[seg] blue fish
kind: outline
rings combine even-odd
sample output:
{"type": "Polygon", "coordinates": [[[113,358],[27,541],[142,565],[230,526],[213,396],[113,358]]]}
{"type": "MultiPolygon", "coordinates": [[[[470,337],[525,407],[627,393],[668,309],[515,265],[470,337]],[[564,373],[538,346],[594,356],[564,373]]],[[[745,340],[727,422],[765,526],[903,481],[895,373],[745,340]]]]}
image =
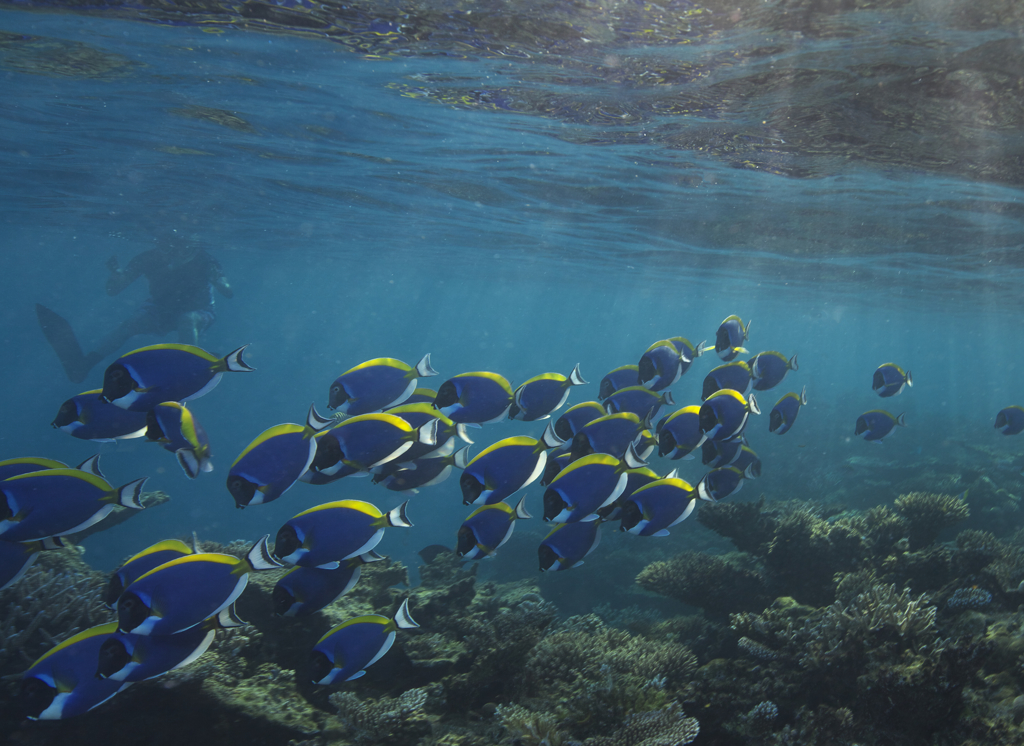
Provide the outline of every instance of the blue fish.
{"type": "Polygon", "coordinates": [[[125,682],[96,678],[96,665],[101,647],[117,630],[116,622],[87,629],[58,644],[34,662],[22,676],[19,704],[27,718],[34,720],[59,720],[83,714],[108,700],[129,685],[125,682]]]}
{"type": "MultiPolygon", "coordinates": [[[[432,405],[437,395],[437,391],[429,388],[422,388],[418,387],[413,392],[402,404],[394,406],[399,406],[419,404],[427,404],[432,405]]],[[[388,411],[395,407],[388,407],[383,411],[388,411]]]]}
{"type": "Polygon", "coordinates": [[[623,458],[630,445],[634,444],[640,459],[646,458],[657,446],[657,441],[647,428],[651,427],[649,419],[642,420],[635,414],[627,412],[603,416],[584,426],[572,439],[570,451],[573,461],[591,453],[602,453],[609,454],[617,458],[623,458]]]}
{"type": "Polygon", "coordinates": [[[721,324],[716,333],[715,351],[723,361],[728,362],[734,359],[738,354],[749,352],[741,346],[749,337],[750,321],[745,326],[740,318],[735,315],[729,315],[721,324]]]}
{"type": "Polygon", "coordinates": [[[285,617],[303,617],[308,616],[326,607],[351,590],[360,579],[362,565],[382,560],[382,556],[372,551],[344,561],[335,569],[296,566],[278,580],[272,594],[275,615],[285,617]]]}
{"type": "Polygon", "coordinates": [[[305,425],[286,423],[269,428],[252,441],[236,459],[228,471],[227,488],[234,499],[238,508],[272,502],[292,487],[311,465],[317,452],[316,434],[336,421],[321,417],[311,404],[305,425]]]}
{"type": "Polygon", "coordinates": [[[432,403],[405,404],[388,409],[386,413],[399,417],[415,429],[422,427],[432,420],[437,420],[434,445],[416,442],[398,458],[403,461],[411,461],[431,458],[433,454],[442,455],[441,450],[447,451],[444,455],[450,455],[454,450],[454,439],[458,438],[469,444],[474,442],[469,434],[469,425],[457,424],[434,408],[432,403]]]}
{"type": "Polygon", "coordinates": [[[624,458],[619,459],[606,453],[594,453],[575,461],[559,473],[551,482],[543,497],[543,519],[548,522],[565,523],[596,520],[599,509],[613,502],[622,494],[628,482],[627,470],[641,468],[647,465],[638,456],[630,445],[624,458]]]}
{"type": "Polygon", "coordinates": [[[738,437],[742,434],[750,414],[761,414],[753,393],[746,399],[738,391],[723,389],[710,395],[700,407],[699,414],[700,429],[707,438],[713,440],[730,440],[738,437]]]}
{"type": "Polygon", "coordinates": [[[876,442],[880,441],[895,431],[896,426],[905,426],[905,414],[901,414],[895,417],[885,410],[872,410],[861,415],[857,420],[854,433],[868,441],[876,442]]]}
{"type": "Polygon", "coordinates": [[[599,388],[598,399],[603,401],[617,391],[629,387],[639,385],[639,365],[625,365],[614,369],[605,376],[600,383],[599,388]]]}
{"type": "Polygon", "coordinates": [[[393,491],[414,494],[418,493],[419,488],[437,485],[445,481],[449,476],[453,468],[465,469],[470,460],[468,445],[458,451],[441,455],[436,453],[429,458],[418,459],[411,462],[388,462],[373,477],[373,482],[393,491]]]}
{"type": "Polygon", "coordinates": [[[146,413],[126,410],[109,403],[100,398],[101,389],[84,392],[65,401],[51,424],[55,429],[59,429],[79,439],[101,442],[112,442],[117,439],[130,439],[144,436],[146,431],[146,413]]]}
{"type": "Polygon", "coordinates": [[[209,439],[204,429],[188,408],[177,402],[165,402],[156,406],[145,415],[147,424],[146,435],[147,439],[158,442],[168,451],[175,454],[179,464],[188,478],[193,479],[201,472],[209,472],[213,469],[209,439]]]}
{"type": "Polygon", "coordinates": [[[7,541],[26,542],[79,532],[105,518],[116,505],[140,510],[144,507],[140,501],[141,490],[146,478],[136,480],[116,489],[100,476],[78,469],[49,469],[19,475],[0,482],[0,539],[7,541]]]}
{"type": "Polygon", "coordinates": [[[112,575],[104,591],[103,598],[104,604],[110,609],[114,609],[117,600],[121,595],[126,587],[143,575],[161,565],[172,560],[195,553],[195,548],[189,546],[178,539],[160,541],[134,555],[122,564],[112,575]]]}
{"type": "Polygon", "coordinates": [[[764,391],[775,387],[782,381],[790,370],[798,370],[797,354],[788,359],[778,351],[766,351],[758,354],[748,362],[753,380],[753,388],[758,391],[764,391]]]}
{"type": "Polygon", "coordinates": [[[117,601],[118,632],[140,635],[169,635],[182,632],[218,615],[233,604],[245,589],[251,572],[278,568],[282,565],[272,557],[267,546],[267,536],[265,536],[252,546],[244,559],[220,553],[194,553],[171,560],[144,574],[127,586],[117,601]]]}
{"type": "Polygon", "coordinates": [[[742,361],[734,361],[717,367],[711,370],[704,379],[702,391],[702,402],[718,390],[729,389],[737,391],[744,396],[750,393],[754,383],[749,365],[742,361]]]}
{"type": "Polygon", "coordinates": [[[659,444],[659,455],[668,457],[673,460],[682,459],[693,459],[692,452],[701,446],[706,438],[700,427],[700,406],[693,405],[681,408],[670,415],[659,424],[658,440],[659,444]]]}
{"type": "Polygon", "coordinates": [[[607,414],[602,404],[596,401],[588,401],[572,406],[558,418],[554,427],[556,435],[565,441],[569,441],[587,424],[607,414]]]}
{"type": "Polygon", "coordinates": [[[616,500],[595,511],[599,520],[606,521],[616,520],[620,518],[622,506],[636,490],[648,484],[661,478],[658,474],[647,467],[626,470],[627,478],[626,487],[616,500]]]}
{"type": "Polygon", "coordinates": [[[872,388],[880,397],[887,398],[900,394],[908,386],[914,386],[910,370],[904,372],[901,367],[893,363],[886,363],[878,367],[873,375],[872,388]]]}
{"type": "Polygon", "coordinates": [[[294,565],[335,569],[344,561],[371,551],[379,543],[386,527],[411,527],[406,512],[407,502],[384,514],[372,503],[356,500],[341,500],[313,507],[291,518],[277,532],[273,554],[279,561],[294,565]]]}
{"type": "Polygon", "coordinates": [[[361,363],[338,377],[329,388],[329,408],[353,416],[379,411],[405,402],[416,389],[419,378],[439,375],[430,365],[429,352],[413,367],[399,360],[391,358],[378,358],[361,363]]]}
{"type": "Polygon", "coordinates": [[[464,504],[493,504],[501,501],[527,486],[541,476],[545,469],[548,449],[560,447],[563,443],[554,432],[553,428],[549,423],[540,440],[525,436],[517,436],[501,440],[488,447],[466,465],[460,478],[460,484],[464,504]]]}
{"type": "Polygon", "coordinates": [[[490,372],[469,372],[452,377],[439,387],[437,396],[434,401],[434,406],[456,423],[485,424],[495,423],[505,419],[514,399],[513,392],[507,380],[499,374],[490,372]]]}
{"type": "Polygon", "coordinates": [[[642,419],[646,418],[652,421],[658,419],[663,407],[674,406],[675,402],[670,391],[656,392],[642,386],[633,386],[620,389],[605,399],[604,404],[607,414],[614,414],[624,412],[632,412],[642,419]]]}
{"type": "Polygon", "coordinates": [[[65,545],[57,538],[49,538],[41,541],[21,543],[0,540],[0,591],[5,590],[20,580],[37,559],[41,551],[61,548],[65,545]]]}
{"type": "Polygon", "coordinates": [[[688,482],[675,476],[674,472],[663,478],[652,482],[638,489],[624,502],[620,516],[620,530],[639,536],[669,536],[668,529],[685,520],[693,511],[697,501],[695,490],[688,482]]]}
{"type": "Polygon", "coordinates": [[[316,643],[311,655],[310,667],[313,683],[323,685],[352,680],[363,676],[367,668],[381,658],[392,647],[398,629],[411,629],[419,626],[410,615],[406,598],[393,620],[377,614],[353,618],[333,628],[316,643]]]}
{"type": "Polygon", "coordinates": [[[124,409],[144,412],[165,401],[189,401],[203,396],[217,386],[224,372],[249,372],[256,370],[243,361],[242,354],[248,345],[239,348],[221,359],[195,346],[180,344],[160,344],[137,349],[120,357],[106,369],[101,395],[104,400],[124,409]]]}
{"type": "Polygon", "coordinates": [[[1014,435],[1024,431],[1024,408],[1014,405],[1003,409],[998,412],[995,421],[995,428],[1005,435],[1014,435]]]}
{"type": "Polygon", "coordinates": [[[694,346],[688,339],[680,336],[669,338],[679,353],[681,367],[680,376],[685,374],[694,360],[698,357],[702,356],[707,342],[703,341],[694,346]]]}
{"type": "Polygon", "coordinates": [[[540,480],[540,484],[544,486],[548,485],[561,471],[572,462],[571,454],[564,445],[563,447],[553,450],[548,457],[544,472],[540,480]]]}
{"type": "Polygon", "coordinates": [[[749,475],[733,466],[714,469],[707,473],[698,483],[696,490],[699,499],[712,502],[716,502],[736,494],[742,487],[745,478],[749,475]]]}
{"type": "Polygon", "coordinates": [[[513,402],[509,410],[509,418],[526,421],[533,421],[545,419],[565,404],[572,386],[584,385],[588,383],[581,376],[578,363],[568,377],[557,373],[545,373],[529,379],[517,388],[513,394],[513,402]]]}
{"type": "Polygon", "coordinates": [[[653,391],[661,391],[671,386],[678,381],[683,372],[683,355],[671,340],[666,339],[654,343],[643,353],[638,364],[638,378],[639,384],[653,391]]]}
{"type": "Polygon", "coordinates": [[[731,465],[744,472],[746,478],[754,479],[761,477],[762,468],[762,464],[757,454],[748,445],[743,445],[737,458],[731,465]]]}
{"type": "Polygon", "coordinates": [[[538,550],[541,571],[561,571],[577,567],[583,563],[584,558],[590,554],[600,543],[599,525],[603,522],[595,519],[594,521],[559,524],[542,541],[538,550]]]}
{"type": "Polygon", "coordinates": [[[713,468],[732,465],[738,459],[745,444],[742,437],[731,441],[722,441],[706,440],[702,447],[702,465],[713,468]]]}
{"type": "Polygon", "coordinates": [[[67,464],[55,460],[39,457],[22,457],[0,461],[0,480],[6,479],[23,474],[35,472],[50,469],[68,468],[67,464]]]}
{"type": "Polygon", "coordinates": [[[769,422],[769,431],[780,435],[789,431],[794,423],[801,407],[807,405],[806,386],[804,386],[799,394],[791,392],[780,398],[771,411],[769,422]]]}
{"type": "Polygon", "coordinates": [[[350,418],[317,435],[315,455],[309,466],[310,477],[318,474],[336,478],[339,473],[350,475],[362,471],[366,472],[395,460],[402,456],[416,444],[428,445],[432,451],[437,444],[438,419],[431,419],[417,429],[401,417],[388,413],[371,413],[350,418]]]}
{"type": "Polygon", "coordinates": [[[456,552],[462,557],[469,560],[492,556],[512,535],[516,520],[532,518],[525,508],[525,496],[514,508],[503,502],[484,505],[473,512],[462,524],[457,534],[457,545],[456,552]]]}

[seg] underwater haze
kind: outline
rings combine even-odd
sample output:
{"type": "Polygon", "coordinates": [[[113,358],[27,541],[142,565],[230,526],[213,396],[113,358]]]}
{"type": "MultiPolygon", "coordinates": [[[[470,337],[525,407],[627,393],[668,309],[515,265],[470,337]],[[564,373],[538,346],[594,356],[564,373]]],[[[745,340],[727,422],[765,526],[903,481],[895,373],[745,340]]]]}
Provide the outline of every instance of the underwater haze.
{"type": "MultiPolygon", "coordinates": [[[[14,744],[361,746],[781,744],[1018,744],[1024,741],[1024,396],[1020,393],[1024,264],[1024,9],[1011,0],[479,2],[62,2],[0,1],[0,200],[3,381],[0,460],[40,457],[75,466],[96,454],[109,488],[146,476],[141,511],[119,506],[82,534],[79,523],[26,538],[14,532],[30,513],[9,481],[0,481],[0,740],[14,744]],[[602,378],[679,336],[704,352],[671,360],[683,370],[662,410],[629,435],[656,481],[677,477],[688,517],[654,537],[628,533],[628,491],[596,521],[550,522],[551,474],[537,475],[503,501],[528,511],[492,558],[461,558],[458,530],[479,505],[464,504],[458,465],[444,482],[400,493],[364,472],[322,485],[297,482],[276,499],[239,509],[226,484],[234,462],[268,427],[305,422],[310,403],[326,418],[332,382],[362,362],[391,357],[413,366],[428,352],[436,376],[417,379],[435,392],[454,375],[482,371],[503,375],[513,390],[543,373],[584,377],[549,419],[506,418],[467,429],[470,459],[507,437],[540,435],[572,406],[598,399],[602,378]],[[217,293],[197,345],[219,359],[241,346],[252,372],[225,372],[217,388],[186,404],[209,437],[212,471],[190,478],[168,450],[144,436],[94,442],[51,426],[66,399],[104,386],[104,372],[144,345],[179,343],[174,324],[133,336],[72,382],[68,373],[120,323],[152,305],[145,276],[109,295],[110,265],[174,244],[209,253],[231,290],[217,293]],[[233,607],[247,625],[215,630],[215,602],[192,630],[212,631],[193,656],[122,689],[96,674],[90,641],[125,636],[150,660],[162,653],[160,635],[134,635],[101,599],[111,574],[133,555],[172,538],[194,553],[228,554],[248,583],[233,607]],[[353,588],[308,615],[274,613],[281,570],[245,565],[247,551],[301,512],[338,500],[367,501],[386,515],[404,503],[410,527],[388,525],[353,588]],[[734,473],[742,489],[713,491],[705,445],[672,460],[660,418],[702,402],[706,377],[729,356],[714,349],[730,316],[741,319],[738,361],[776,350],[790,366],[780,383],[737,396],[752,413],[732,436],[700,426],[707,443],[749,447],[761,468],[734,473]],[[395,637],[380,649],[338,647],[334,669],[366,652],[361,676],[318,679],[318,651],[370,616],[395,637]],[[546,567],[542,542],[586,523],[601,539],[546,567]],[[880,397],[872,383],[885,363],[909,379],[896,396],[880,397]],[[771,413],[788,393],[793,412],[780,434],[771,413]],[[65,547],[43,551],[31,541],[61,535],[65,547]],[[858,418],[885,409],[866,433],[858,418]]],[[[167,618],[213,589],[203,581],[165,581],[188,598],[152,611],[167,618]]],[[[45,498],[70,513],[61,490],[45,498]]]]}

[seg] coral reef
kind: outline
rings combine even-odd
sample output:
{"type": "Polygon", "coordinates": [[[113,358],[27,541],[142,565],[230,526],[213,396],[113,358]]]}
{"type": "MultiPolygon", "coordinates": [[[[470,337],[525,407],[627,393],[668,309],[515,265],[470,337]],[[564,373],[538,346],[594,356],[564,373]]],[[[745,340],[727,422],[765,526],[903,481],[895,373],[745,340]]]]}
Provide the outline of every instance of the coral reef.
{"type": "Polygon", "coordinates": [[[383,697],[375,701],[362,700],[352,692],[342,691],[330,695],[329,702],[337,710],[339,719],[347,728],[355,744],[391,744],[414,743],[421,737],[431,732],[430,722],[422,710],[428,698],[428,690],[421,688],[406,690],[397,698],[383,697]]]}
{"type": "Polygon", "coordinates": [[[741,566],[741,558],[731,558],[694,552],[683,552],[670,560],[650,564],[637,576],[636,581],[645,590],[660,594],[703,609],[709,614],[725,615],[732,612],[763,608],[769,599],[764,579],[758,571],[741,566]]]}
{"type": "Polygon", "coordinates": [[[899,496],[895,502],[895,508],[908,524],[908,536],[911,551],[916,551],[930,544],[936,540],[943,529],[951,527],[970,517],[970,510],[964,498],[966,493],[957,496],[920,492],[913,492],[899,496]]]}

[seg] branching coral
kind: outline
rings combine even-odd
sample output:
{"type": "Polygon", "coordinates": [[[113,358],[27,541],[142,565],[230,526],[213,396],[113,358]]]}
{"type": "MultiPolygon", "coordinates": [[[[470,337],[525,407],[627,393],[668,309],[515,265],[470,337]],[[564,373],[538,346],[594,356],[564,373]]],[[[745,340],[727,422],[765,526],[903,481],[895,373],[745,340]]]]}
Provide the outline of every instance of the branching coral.
{"type": "Polygon", "coordinates": [[[911,551],[916,551],[934,542],[942,530],[968,518],[970,514],[969,508],[962,495],[955,496],[921,492],[914,492],[897,497],[894,508],[907,521],[911,551]]]}
{"type": "Polygon", "coordinates": [[[685,552],[668,561],[651,563],[638,575],[636,581],[642,588],[704,609],[710,613],[724,614],[744,610],[754,610],[764,608],[768,599],[763,578],[756,571],[742,567],[720,556],[693,552],[685,552]]]}
{"type": "Polygon", "coordinates": [[[345,724],[353,736],[356,743],[369,744],[415,742],[417,738],[430,732],[430,724],[423,715],[423,707],[428,697],[427,689],[411,689],[404,692],[397,698],[383,697],[377,700],[362,700],[351,692],[336,692],[329,697],[329,702],[337,709],[339,719],[345,724]]]}
{"type": "Polygon", "coordinates": [[[611,735],[588,738],[583,742],[584,746],[683,746],[692,742],[699,733],[699,722],[694,718],[685,716],[678,703],[672,703],[667,707],[658,710],[630,715],[619,729],[611,735]]]}

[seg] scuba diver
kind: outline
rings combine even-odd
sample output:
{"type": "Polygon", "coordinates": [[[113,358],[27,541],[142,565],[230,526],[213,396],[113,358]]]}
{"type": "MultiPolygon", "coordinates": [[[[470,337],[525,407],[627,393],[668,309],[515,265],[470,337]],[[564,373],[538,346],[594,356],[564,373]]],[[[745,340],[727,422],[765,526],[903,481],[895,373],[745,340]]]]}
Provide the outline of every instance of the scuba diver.
{"type": "Polygon", "coordinates": [[[114,297],[144,275],[148,281],[150,296],[134,314],[101,338],[94,350],[86,354],[82,350],[69,322],[45,306],[36,303],[37,318],[44,335],[56,353],[69,379],[76,383],[82,382],[93,367],[133,337],[143,334],[165,335],[177,330],[179,343],[197,345],[199,335],[215,321],[213,289],[226,298],[233,298],[233,292],[217,261],[199,246],[175,232],[159,239],[159,245],[134,257],[123,269],[114,255],[105,263],[111,273],[106,284],[107,294],[114,297]]]}

